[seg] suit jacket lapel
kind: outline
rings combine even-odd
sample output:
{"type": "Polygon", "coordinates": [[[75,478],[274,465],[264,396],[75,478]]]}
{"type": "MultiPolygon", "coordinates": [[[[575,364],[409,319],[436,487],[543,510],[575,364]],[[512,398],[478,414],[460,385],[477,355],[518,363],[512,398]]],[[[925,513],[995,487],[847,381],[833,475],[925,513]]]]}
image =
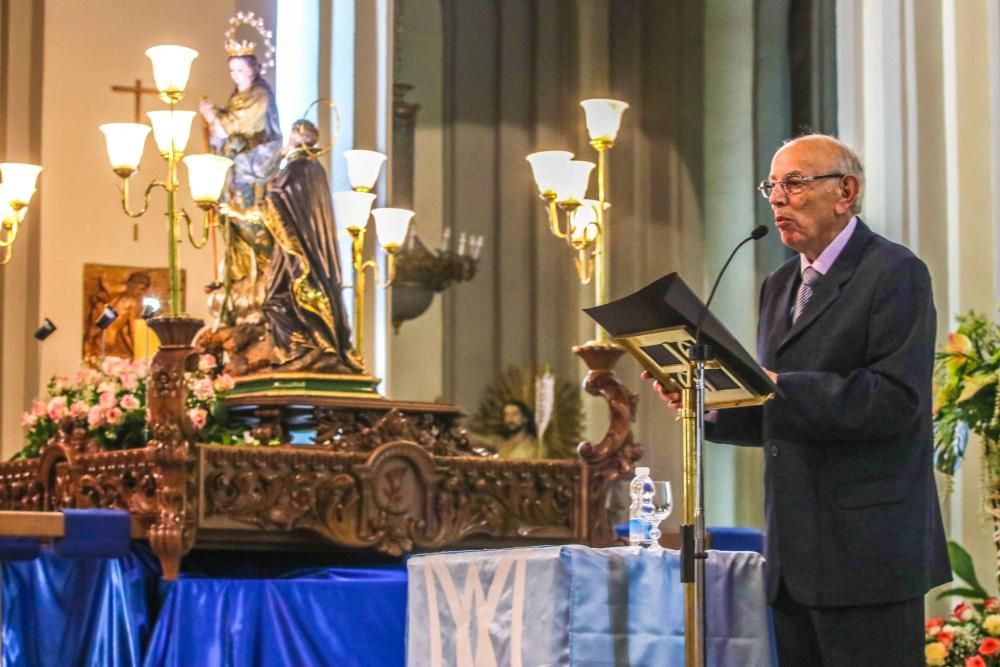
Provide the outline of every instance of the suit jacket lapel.
{"type": "Polygon", "coordinates": [[[796,257],[785,265],[778,269],[772,277],[778,291],[770,307],[769,316],[769,324],[765,349],[759,350],[759,356],[761,363],[773,365],[773,361],[766,356],[768,350],[773,354],[787,334],[791,326],[790,312],[797,288],[800,282],[798,278],[799,266],[799,259],[796,257]]]}
{"type": "MultiPolygon", "coordinates": [[[[865,248],[874,236],[870,229],[859,219],[853,234],[827,274],[822,277],[815,287],[812,295],[801,314],[782,339],[777,349],[779,351],[813,323],[840,295],[842,286],[850,279],[862,257],[865,248]]],[[[787,306],[791,308],[791,300],[787,306]]]]}

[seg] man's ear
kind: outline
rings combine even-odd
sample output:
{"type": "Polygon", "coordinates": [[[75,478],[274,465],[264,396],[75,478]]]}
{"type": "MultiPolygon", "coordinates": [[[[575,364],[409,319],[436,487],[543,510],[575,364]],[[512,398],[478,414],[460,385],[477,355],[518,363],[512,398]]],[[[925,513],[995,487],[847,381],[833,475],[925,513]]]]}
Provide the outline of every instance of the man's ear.
{"type": "Polygon", "coordinates": [[[842,177],[838,188],[838,199],[835,205],[836,212],[839,214],[846,214],[852,210],[859,194],[860,186],[858,178],[853,175],[847,175],[842,177]]]}

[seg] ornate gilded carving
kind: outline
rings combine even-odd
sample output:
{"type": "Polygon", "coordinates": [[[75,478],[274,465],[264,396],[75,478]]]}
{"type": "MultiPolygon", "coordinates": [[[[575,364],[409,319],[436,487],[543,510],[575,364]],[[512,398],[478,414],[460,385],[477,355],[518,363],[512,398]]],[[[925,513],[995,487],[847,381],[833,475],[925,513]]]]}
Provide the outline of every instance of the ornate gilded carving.
{"type": "Polygon", "coordinates": [[[378,445],[368,456],[357,453],[319,450],[315,448],[277,449],[200,446],[206,519],[221,517],[270,530],[306,529],[342,546],[372,548],[394,555],[417,549],[436,549],[476,535],[497,539],[531,537],[558,539],[582,539],[585,529],[576,509],[583,496],[582,469],[578,463],[553,461],[502,461],[464,457],[432,457],[425,447],[411,441],[397,440],[378,445]]]}
{"type": "Polygon", "coordinates": [[[153,483],[158,519],[149,529],[149,540],[153,550],[161,560],[165,579],[175,579],[179,573],[180,559],[194,544],[197,521],[197,514],[188,503],[188,488],[193,482],[194,470],[189,451],[194,433],[185,411],[187,389],[183,373],[196,363],[192,345],[193,338],[203,324],[200,320],[184,317],[156,317],[149,322],[161,341],[161,347],[153,360],[148,397],[152,438],[146,449],[149,460],[154,464],[153,483]]]}
{"type": "Polygon", "coordinates": [[[414,413],[404,414],[399,408],[392,408],[388,412],[362,411],[319,411],[316,442],[336,451],[370,452],[382,444],[396,440],[407,440],[415,443],[431,454],[438,456],[478,456],[473,451],[464,432],[456,432],[454,425],[454,416],[429,413],[414,413]]]}
{"type": "Polygon", "coordinates": [[[597,342],[575,347],[573,351],[582,358],[590,370],[584,380],[583,387],[590,395],[601,396],[608,402],[610,415],[608,430],[597,444],[587,441],[580,444],[578,452],[590,469],[588,495],[588,541],[591,546],[600,547],[615,544],[607,503],[610,486],[615,480],[631,472],[635,461],[639,459],[642,453],[641,446],[634,442],[631,431],[631,424],[635,419],[638,401],[638,396],[623,385],[612,370],[614,365],[624,352],[622,348],[611,343],[597,342]]]}

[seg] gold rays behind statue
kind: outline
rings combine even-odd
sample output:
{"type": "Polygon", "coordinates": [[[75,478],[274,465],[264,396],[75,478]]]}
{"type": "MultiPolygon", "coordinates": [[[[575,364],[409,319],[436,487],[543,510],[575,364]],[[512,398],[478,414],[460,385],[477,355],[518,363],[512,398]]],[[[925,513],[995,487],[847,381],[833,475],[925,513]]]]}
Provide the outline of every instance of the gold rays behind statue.
{"type": "Polygon", "coordinates": [[[506,369],[495,382],[486,388],[484,397],[468,426],[473,432],[487,434],[501,433],[503,406],[512,401],[518,401],[525,405],[533,412],[546,459],[576,457],[576,450],[581,438],[583,419],[583,408],[578,386],[568,380],[553,377],[546,368],[534,366],[519,367],[511,366],[506,369]]]}

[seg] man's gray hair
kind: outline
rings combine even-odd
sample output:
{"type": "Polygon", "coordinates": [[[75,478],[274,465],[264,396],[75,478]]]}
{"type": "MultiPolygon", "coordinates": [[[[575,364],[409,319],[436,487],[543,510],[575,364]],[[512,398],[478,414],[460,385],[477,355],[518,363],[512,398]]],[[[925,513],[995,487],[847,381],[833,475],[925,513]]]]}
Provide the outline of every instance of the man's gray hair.
{"type": "Polygon", "coordinates": [[[852,208],[852,213],[857,214],[861,213],[865,186],[865,178],[863,164],[858,154],[851,148],[836,137],[824,134],[815,133],[799,136],[786,142],[785,146],[804,141],[821,141],[827,144],[834,152],[834,164],[830,166],[837,173],[854,176],[858,181],[858,193],[852,208]]]}

